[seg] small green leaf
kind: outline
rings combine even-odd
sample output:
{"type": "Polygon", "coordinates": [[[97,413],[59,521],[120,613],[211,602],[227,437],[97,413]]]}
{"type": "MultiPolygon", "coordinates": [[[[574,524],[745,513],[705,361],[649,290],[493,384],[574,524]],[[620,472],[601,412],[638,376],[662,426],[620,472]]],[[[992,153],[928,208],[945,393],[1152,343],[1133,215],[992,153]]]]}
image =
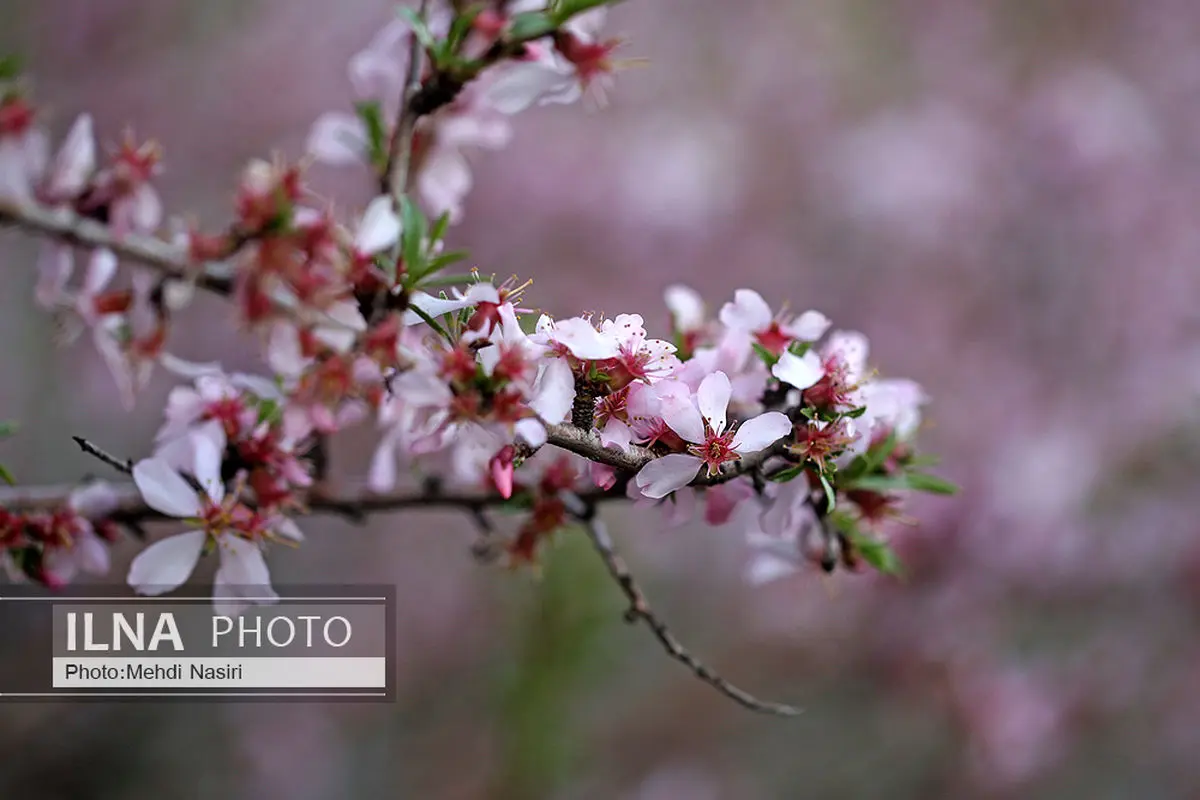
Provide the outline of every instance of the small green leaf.
{"type": "MultiPolygon", "coordinates": [[[[534,11],[517,14],[511,18],[509,32],[509,39],[516,41],[528,41],[544,37],[553,33],[557,27],[556,20],[548,16],[546,12],[534,11]]],[[[559,19],[564,21],[572,15],[570,13],[564,17],[561,13],[557,15],[559,19]]]]}
{"type": "Polygon", "coordinates": [[[426,266],[422,257],[428,233],[428,225],[426,219],[417,206],[409,197],[405,196],[401,198],[401,213],[403,229],[402,238],[402,255],[407,269],[415,276],[422,277],[427,273],[426,266]]]}
{"type": "Polygon", "coordinates": [[[6,55],[0,58],[0,80],[10,81],[15,79],[20,76],[22,69],[21,59],[15,55],[6,55]]]}
{"type": "Polygon", "coordinates": [[[769,368],[773,367],[778,361],[779,357],[758,343],[756,342],[752,344],[754,350],[765,364],[769,368]]]}
{"type": "Polygon", "coordinates": [[[559,24],[564,23],[574,16],[595,8],[614,2],[614,0],[560,0],[555,7],[555,18],[559,24]]]}
{"type": "Polygon", "coordinates": [[[450,265],[464,260],[469,256],[469,252],[464,250],[445,251],[429,261],[422,274],[429,275],[438,271],[450,265]]]}
{"type": "Polygon", "coordinates": [[[879,572],[889,575],[899,577],[903,576],[903,566],[894,551],[888,543],[879,540],[857,531],[847,537],[864,560],[879,572]]]}
{"type": "Polygon", "coordinates": [[[808,342],[803,342],[798,340],[791,343],[788,348],[788,352],[799,357],[804,356],[811,349],[812,343],[808,342]]]}
{"type": "Polygon", "coordinates": [[[441,49],[439,43],[417,11],[407,6],[398,6],[397,12],[408,24],[422,45],[429,51],[437,52],[441,49]]]}
{"type": "Polygon", "coordinates": [[[906,482],[909,488],[919,491],[937,494],[954,495],[959,491],[959,487],[952,483],[932,474],[910,470],[906,475],[906,482]]]}
{"type": "Polygon", "coordinates": [[[475,5],[456,15],[450,27],[444,47],[445,55],[451,55],[456,53],[466,39],[476,18],[482,11],[484,7],[480,5],[475,5]]]}
{"type": "Polygon", "coordinates": [[[913,455],[904,461],[905,465],[910,468],[927,467],[935,466],[940,463],[940,457],[932,454],[913,455]]]}
{"type": "Polygon", "coordinates": [[[450,220],[449,212],[444,212],[435,222],[430,232],[429,237],[431,245],[443,240],[447,231],[450,220]]]}
{"type": "Polygon", "coordinates": [[[936,476],[920,472],[908,472],[891,475],[866,475],[853,480],[846,488],[877,492],[882,493],[907,490],[920,491],[951,496],[959,491],[957,486],[936,476]]]}
{"type": "Polygon", "coordinates": [[[10,486],[14,486],[16,482],[12,474],[4,465],[0,464],[0,480],[6,483],[10,486]]]}
{"type": "Polygon", "coordinates": [[[273,423],[279,420],[282,415],[282,407],[278,400],[262,398],[258,404],[258,423],[273,423]]]}
{"type": "Polygon", "coordinates": [[[804,472],[803,466],[794,466],[783,470],[770,476],[769,481],[781,483],[788,482],[796,478],[804,472]]]}
{"type": "Polygon", "coordinates": [[[8,437],[14,434],[18,428],[18,424],[14,421],[0,421],[0,438],[8,437]]]}
{"type": "Polygon", "coordinates": [[[414,305],[409,307],[419,316],[436,332],[448,341],[451,341],[451,337],[439,323],[426,312],[414,305]]]}
{"type": "Polygon", "coordinates": [[[832,485],[824,473],[822,472],[819,476],[822,487],[824,490],[827,502],[826,513],[832,513],[836,508],[836,494],[832,485]]]}
{"type": "Polygon", "coordinates": [[[385,168],[388,158],[388,126],[383,117],[380,103],[372,100],[355,103],[355,112],[363,124],[367,134],[368,154],[371,165],[380,170],[385,168]]]}
{"type": "Polygon", "coordinates": [[[479,276],[475,273],[459,273],[432,277],[419,283],[421,288],[428,288],[452,286],[468,283],[476,283],[479,276]]]}
{"type": "Polygon", "coordinates": [[[908,488],[903,475],[865,475],[847,483],[843,488],[848,489],[867,491],[882,493],[901,491],[908,488]]]}

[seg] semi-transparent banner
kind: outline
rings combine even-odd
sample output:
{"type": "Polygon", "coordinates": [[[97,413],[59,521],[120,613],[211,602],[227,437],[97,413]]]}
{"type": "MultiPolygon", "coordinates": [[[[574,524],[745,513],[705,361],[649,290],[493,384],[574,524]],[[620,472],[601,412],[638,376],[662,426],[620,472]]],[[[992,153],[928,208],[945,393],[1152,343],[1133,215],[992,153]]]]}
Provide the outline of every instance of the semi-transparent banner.
{"type": "Polygon", "coordinates": [[[253,597],[253,592],[243,593],[253,604],[237,615],[216,610],[211,595],[175,593],[161,597],[130,597],[128,587],[82,587],[70,594],[55,595],[31,587],[0,586],[0,631],[25,643],[20,655],[0,662],[0,700],[147,699],[325,701],[391,701],[395,699],[395,594],[392,587],[274,587],[279,599],[253,597]]]}

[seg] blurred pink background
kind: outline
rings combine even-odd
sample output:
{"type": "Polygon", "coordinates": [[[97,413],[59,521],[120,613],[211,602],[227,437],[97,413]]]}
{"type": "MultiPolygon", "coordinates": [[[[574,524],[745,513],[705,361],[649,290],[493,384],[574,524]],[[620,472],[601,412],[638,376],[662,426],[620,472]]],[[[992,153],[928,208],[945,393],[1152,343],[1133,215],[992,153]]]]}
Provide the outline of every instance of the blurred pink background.
{"type": "MultiPolygon", "coordinates": [[[[483,568],[470,558],[471,526],[451,513],[380,517],[361,530],[336,519],[305,520],[309,543],[271,559],[276,582],[396,583],[400,594],[400,702],[394,706],[8,705],[0,719],[0,796],[18,798],[530,798],[536,799],[1200,797],[1200,539],[1197,521],[1200,234],[1200,6],[1184,0],[675,0],[630,0],[613,11],[608,30],[631,38],[624,52],[652,63],[621,73],[607,110],[549,107],[518,117],[513,145],[474,160],[476,187],[451,238],[485,272],[534,278],[528,299],[553,314],[640,312],[661,336],[668,328],[660,292],[672,282],[691,283],[717,307],[742,286],[868,334],[874,363],[886,374],[916,378],[934,397],[922,443],[964,492],[911,505],[916,526],[895,532],[908,580],[811,574],[752,590],[741,579],[745,548],[736,529],[665,529],[657,515],[614,508],[611,523],[659,609],[678,635],[739,685],[808,709],[795,721],[757,717],[722,699],[661,653],[647,632],[620,623],[621,599],[580,537],[561,537],[540,579],[483,568]]],[[[109,0],[0,3],[0,50],[23,53],[56,137],[82,109],[93,113],[101,140],[115,143],[126,125],[164,144],[167,170],[159,183],[169,211],[223,225],[240,168],[253,156],[300,156],[310,123],[324,110],[349,108],[345,63],[394,12],[387,2],[109,0]]],[[[0,453],[25,483],[71,480],[100,471],[68,439],[75,432],[132,456],[148,450],[170,382],[160,374],[133,414],[124,414],[105,368],[86,342],[56,350],[50,320],[31,306],[37,242],[5,229],[0,246],[8,287],[0,296],[0,416],[23,422],[0,453]]],[[[202,301],[174,329],[173,351],[249,369],[257,363],[218,302],[202,301]]],[[[312,179],[348,210],[370,197],[366,174],[315,167],[312,179]]],[[[337,441],[335,468],[347,478],[364,473],[373,432],[364,428],[337,441]]],[[[0,641],[0,658],[26,658],[10,641],[0,641]]],[[[118,577],[136,549],[119,549],[118,577]]]]}

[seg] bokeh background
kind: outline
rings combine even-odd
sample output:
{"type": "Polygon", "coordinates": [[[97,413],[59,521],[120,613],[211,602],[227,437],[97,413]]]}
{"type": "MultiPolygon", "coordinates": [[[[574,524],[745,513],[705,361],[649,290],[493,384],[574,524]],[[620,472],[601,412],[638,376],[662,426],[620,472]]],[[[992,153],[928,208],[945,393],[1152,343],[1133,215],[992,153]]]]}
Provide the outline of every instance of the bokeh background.
{"type": "MultiPolygon", "coordinates": [[[[621,623],[621,598],[580,537],[562,537],[539,578],[484,568],[470,558],[471,527],[452,513],[383,517],[360,529],[338,520],[306,519],[309,543],[271,558],[276,582],[393,583],[399,588],[400,700],[395,706],[117,705],[6,706],[0,716],[0,796],[8,798],[518,798],[664,800],[743,798],[1183,798],[1200,796],[1200,539],[1197,521],[1200,239],[1200,6],[1189,0],[633,0],[614,10],[608,30],[631,37],[626,52],[652,63],[623,73],[607,110],[550,107],[519,116],[510,148],[475,159],[476,187],[452,236],[483,270],[534,278],[530,298],[551,313],[638,311],[665,334],[664,286],[686,281],[719,306],[740,286],[826,314],[872,338],[874,365],[921,382],[933,397],[923,441],[963,493],[914,503],[907,511],[919,524],[895,532],[908,580],[807,574],[754,590],[741,580],[746,551],[736,529],[666,528],[656,513],[613,508],[610,521],[660,611],[684,640],[740,685],[808,709],[795,721],[758,717],[717,696],[660,653],[648,633],[621,623]]],[[[170,211],[222,226],[240,169],[250,157],[300,154],[311,121],[350,102],[344,64],[393,13],[384,0],[0,0],[0,49],[24,53],[56,137],[81,109],[93,112],[101,139],[114,143],[127,125],[165,145],[167,170],[159,183],[170,211]]],[[[30,307],[36,242],[0,230],[0,416],[21,419],[23,432],[0,450],[24,482],[60,481],[98,472],[66,435],[83,433],[122,453],[146,453],[170,382],[160,374],[133,414],[123,413],[106,370],[87,344],[56,350],[51,321],[30,307]]],[[[221,305],[200,301],[173,333],[176,353],[245,369],[257,364],[221,305]]],[[[349,210],[370,197],[365,175],[317,167],[312,179],[349,210]]],[[[339,439],[334,456],[339,476],[362,475],[372,436],[365,430],[339,439]]],[[[1,639],[0,658],[28,658],[17,639],[1,639]]],[[[135,552],[130,542],[118,550],[117,576],[135,552]]]]}

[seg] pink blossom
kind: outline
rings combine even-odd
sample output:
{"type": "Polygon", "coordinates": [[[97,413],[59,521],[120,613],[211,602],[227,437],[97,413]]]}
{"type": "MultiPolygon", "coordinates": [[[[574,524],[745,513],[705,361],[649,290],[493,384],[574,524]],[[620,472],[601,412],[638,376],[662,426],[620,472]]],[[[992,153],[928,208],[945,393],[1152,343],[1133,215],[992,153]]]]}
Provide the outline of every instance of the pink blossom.
{"type": "Polygon", "coordinates": [[[19,202],[32,200],[35,187],[45,171],[49,157],[49,139],[46,133],[36,125],[34,108],[17,92],[0,97],[0,198],[19,202]]]}
{"type": "Polygon", "coordinates": [[[154,457],[138,462],[132,471],[135,483],[149,507],[170,517],[181,518],[198,527],[155,542],[140,553],[130,565],[128,583],[141,594],[158,595],[175,589],[189,577],[206,546],[215,545],[220,557],[214,588],[214,604],[219,613],[238,614],[244,609],[250,597],[255,602],[273,602],[277,597],[272,588],[261,545],[263,539],[272,535],[290,536],[295,526],[260,516],[240,503],[236,495],[227,495],[220,477],[221,455],[207,438],[195,438],[191,441],[193,457],[189,472],[202,489],[198,491],[164,458],[154,457]]]}
{"type": "Polygon", "coordinates": [[[671,402],[664,407],[664,420],[672,430],[689,444],[687,453],[669,454],[650,462],[637,473],[636,482],[646,497],[661,498],[690,483],[704,466],[709,475],[715,475],[723,464],[769,446],[791,431],[792,423],[780,412],[767,412],[727,430],[727,410],[732,390],[728,377],[723,372],[717,372],[704,379],[694,397],[682,402],[671,402]]]}

